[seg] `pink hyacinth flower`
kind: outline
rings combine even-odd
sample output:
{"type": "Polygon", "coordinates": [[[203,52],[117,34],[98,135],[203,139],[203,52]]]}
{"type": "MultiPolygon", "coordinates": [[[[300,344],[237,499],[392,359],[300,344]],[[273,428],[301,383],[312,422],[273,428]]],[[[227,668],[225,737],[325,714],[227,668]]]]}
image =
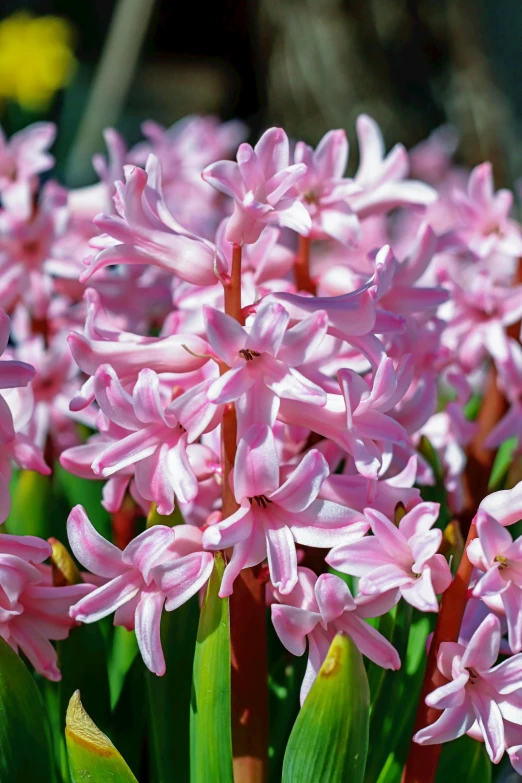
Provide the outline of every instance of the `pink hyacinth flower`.
{"type": "Polygon", "coordinates": [[[349,247],[353,247],[358,243],[360,232],[359,220],[347,201],[348,197],[362,189],[351,180],[344,177],[348,159],[348,143],[345,130],[331,130],[323,136],[315,150],[303,142],[297,142],[294,154],[295,163],[303,163],[307,166],[306,174],[297,182],[296,191],[310,214],[312,225],[309,234],[316,239],[332,238],[349,247]]]}
{"type": "Polygon", "coordinates": [[[183,228],[173,217],[164,202],[161,190],[161,172],[158,160],[151,156],[147,163],[146,170],[131,166],[124,166],[125,183],[118,182],[116,203],[119,215],[104,214],[97,216],[94,222],[104,234],[92,240],[93,247],[99,248],[99,252],[85,260],[89,267],[81,276],[81,281],[85,282],[98,270],[113,264],[150,264],[176,274],[182,279],[196,285],[207,286],[217,283],[214,268],[217,250],[213,244],[183,228]]]}
{"type": "Polygon", "coordinates": [[[280,398],[304,401],[315,406],[322,406],[326,401],[326,394],[320,387],[310,381],[295,368],[311,360],[326,334],[327,326],[326,314],[320,310],[289,329],[290,318],[285,308],[277,303],[265,301],[260,304],[250,327],[244,327],[228,315],[209,307],[204,308],[208,340],[216,354],[230,369],[213,382],[208,391],[208,400],[216,405],[236,401],[239,436],[253,420],[273,426],[278,412],[280,398]]]}
{"type": "Polygon", "coordinates": [[[320,488],[329,471],[325,457],[317,450],[310,450],[286,480],[281,481],[275,442],[271,429],[265,425],[254,425],[245,434],[238,446],[234,470],[234,492],[240,507],[233,515],[208,527],[203,534],[203,544],[206,549],[216,550],[234,546],[233,555],[226,568],[220,590],[220,596],[231,595],[234,580],[242,569],[258,564],[267,557],[272,582],[283,595],[292,590],[297,580],[297,566],[296,543],[323,548],[327,548],[342,541],[358,539],[365,534],[369,526],[362,514],[335,503],[317,499],[320,488]]]}
{"type": "Polygon", "coordinates": [[[361,219],[368,216],[390,211],[401,206],[410,206],[425,207],[437,200],[437,194],[434,189],[422,182],[406,179],[409,169],[408,154],[402,144],[396,144],[386,156],[383,137],[376,122],[367,115],[362,114],[357,118],[356,127],[359,144],[360,163],[354,181],[361,188],[361,192],[353,195],[350,199],[350,205],[361,219]]]}
{"type": "Polygon", "coordinates": [[[69,515],[67,528],[70,545],[77,559],[94,574],[109,580],[71,607],[71,617],[82,622],[94,622],[114,612],[114,624],[135,630],[138,643],[144,662],[150,670],[158,675],[165,674],[165,661],[161,645],[160,625],[163,608],[170,611],[180,606],[199,591],[209,578],[213,567],[213,555],[201,550],[201,532],[195,527],[184,525],[173,528],[157,525],[141,533],[122,551],[102,537],[93,527],[81,506],[76,506],[69,515]]]}
{"type": "Polygon", "coordinates": [[[303,204],[292,195],[292,187],[306,174],[306,166],[302,163],[289,166],[289,144],[287,135],[282,128],[271,128],[262,135],[253,149],[247,142],[240,145],[237,154],[237,163],[230,161],[218,161],[205,168],[202,174],[203,179],[215,188],[234,199],[234,212],[227,226],[226,240],[239,245],[255,243],[266,225],[273,225],[290,228],[299,233],[307,234],[311,226],[311,219],[303,204]]]}
{"type": "Polygon", "coordinates": [[[443,711],[442,715],[431,725],[418,731],[413,738],[419,744],[438,744],[458,738],[473,728],[476,723],[483,736],[488,754],[493,763],[499,763],[505,749],[505,720],[522,725],[520,698],[517,692],[522,686],[522,655],[516,655],[495,667],[501,640],[500,621],[495,615],[489,615],[479,626],[466,647],[458,643],[446,642],[441,643],[438,656],[438,668],[449,682],[426,696],[426,702],[429,706],[443,711]]]}
{"type": "Polygon", "coordinates": [[[406,444],[407,436],[403,427],[388,414],[404,395],[411,381],[412,367],[410,357],[406,355],[395,370],[392,359],[383,358],[370,385],[354,371],[347,369],[340,370],[338,374],[342,394],[328,394],[326,405],[322,407],[308,405],[301,401],[281,400],[279,418],[286,423],[301,426],[305,425],[310,429],[332,440],[352,456],[358,472],[366,478],[376,479],[382,468],[385,453],[390,451],[390,444],[406,444]]]}
{"type": "Polygon", "coordinates": [[[473,595],[483,599],[487,603],[490,598],[499,596],[506,615],[509,644],[512,651],[518,653],[522,651],[522,535],[514,541],[508,530],[482,510],[479,510],[476,519],[478,538],[471,542],[467,550],[468,556],[473,565],[482,572],[473,590],[473,595]]]}
{"type": "Polygon", "coordinates": [[[109,420],[121,428],[121,439],[108,444],[106,448],[97,455],[92,464],[94,473],[106,478],[131,465],[135,465],[134,476],[139,495],[157,504],[158,512],[164,516],[173,512],[175,495],[181,503],[189,502],[196,497],[198,489],[197,480],[187,454],[188,439],[197,437],[201,433],[196,429],[189,434],[183,425],[161,399],[159,378],[153,371],[145,369],[140,372],[131,395],[127,392],[110,366],[102,365],[96,373],[94,388],[96,399],[102,411],[109,420]]]}
{"type": "MultiPolygon", "coordinates": [[[[33,378],[35,374],[34,368],[25,362],[0,360],[0,389],[7,389],[26,386],[33,378]]],[[[15,436],[12,414],[4,398],[0,394],[0,442],[6,443],[13,440],[15,436]]],[[[10,319],[3,310],[0,310],[0,355],[4,353],[7,347],[10,331],[10,319]]]]}
{"type": "Polygon", "coordinates": [[[32,207],[32,196],[37,187],[37,175],[48,170],[53,166],[54,158],[48,153],[48,149],[53,143],[56,133],[56,127],[53,123],[45,122],[37,122],[12,135],[8,141],[0,128],[0,192],[3,203],[11,212],[21,218],[27,217],[32,207]]]}
{"type": "Polygon", "coordinates": [[[365,513],[374,535],[365,537],[359,541],[335,547],[326,559],[329,564],[341,572],[360,577],[359,587],[362,594],[375,596],[394,590],[398,601],[400,594],[409,603],[421,611],[438,612],[437,594],[444,592],[452,581],[451,573],[447,562],[442,555],[436,554],[442,539],[442,530],[431,530],[439,515],[439,504],[425,502],[417,505],[402,518],[398,527],[381,513],[371,508],[366,508],[365,513]]]}
{"type": "Polygon", "coordinates": [[[522,482],[520,482],[514,487],[508,490],[500,490],[490,494],[483,499],[479,506],[479,514],[484,513],[503,526],[509,526],[522,519],[522,482]]]}
{"type": "Polygon", "coordinates": [[[292,654],[302,656],[308,643],[308,663],[301,689],[300,698],[303,703],[328,652],[331,643],[336,633],[344,633],[350,637],[362,654],[383,668],[396,670],[400,668],[401,662],[396,650],[380,633],[367,623],[364,619],[382,615],[391,608],[389,601],[358,596],[354,599],[344,581],[333,574],[321,574],[318,578],[310,569],[299,567],[298,580],[292,592],[284,594],[276,590],[272,591],[279,604],[272,604],[272,622],[281,642],[292,654]]]}
{"type": "Polygon", "coordinates": [[[70,606],[93,590],[93,585],[86,584],[58,587],[52,585],[42,564],[51,554],[51,547],[47,542],[34,536],[20,536],[0,534],[0,635],[17,652],[21,650],[38,672],[50,680],[57,681],[61,679],[56,651],[49,640],[64,640],[75,623],[69,615],[70,606]]]}

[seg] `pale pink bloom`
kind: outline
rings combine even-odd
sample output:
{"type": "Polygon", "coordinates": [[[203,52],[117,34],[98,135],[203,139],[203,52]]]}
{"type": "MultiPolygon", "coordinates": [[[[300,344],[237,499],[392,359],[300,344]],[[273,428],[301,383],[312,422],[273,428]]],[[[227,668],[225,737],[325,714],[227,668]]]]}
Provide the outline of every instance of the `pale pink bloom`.
{"type": "Polygon", "coordinates": [[[522,481],[509,490],[501,490],[487,495],[481,502],[479,506],[479,512],[493,518],[497,522],[503,526],[508,526],[518,521],[522,520],[522,481]]]}
{"type": "Polygon", "coordinates": [[[361,188],[361,192],[350,197],[349,204],[360,218],[382,212],[387,212],[399,206],[426,206],[434,202],[437,197],[436,191],[422,182],[406,179],[409,169],[408,155],[403,145],[397,143],[386,156],[384,142],[378,124],[367,115],[362,114],[357,118],[356,127],[359,144],[360,163],[354,181],[361,188]]]}
{"type": "MultiPolygon", "coordinates": [[[[92,289],[87,289],[84,296],[87,303],[87,313],[83,336],[74,331],[69,338],[69,344],[72,355],[80,369],[89,376],[93,376],[101,365],[109,363],[122,380],[135,380],[140,370],[147,368],[159,373],[188,373],[198,369],[208,362],[208,343],[196,335],[190,334],[178,334],[161,337],[143,336],[111,327],[106,314],[101,306],[99,295],[92,289]]],[[[94,398],[94,382],[91,377],[71,400],[71,410],[79,410],[87,406],[94,398]]]]}
{"type": "Polygon", "coordinates": [[[161,615],[164,607],[168,612],[178,608],[203,587],[210,576],[213,566],[213,555],[201,550],[201,533],[198,528],[187,525],[173,527],[155,526],[141,533],[122,551],[102,537],[93,527],[81,506],[76,506],[69,516],[67,526],[70,545],[77,559],[93,573],[109,580],[75,604],[70,611],[72,618],[84,622],[93,622],[115,612],[114,623],[130,630],[134,629],[142,657],[148,668],[159,676],[165,673],[165,662],[161,645],[160,631],[161,615]]]}
{"type": "Polygon", "coordinates": [[[333,574],[323,574],[318,577],[310,569],[301,567],[298,570],[298,581],[290,593],[283,594],[273,589],[273,597],[281,603],[273,603],[271,608],[273,625],[283,645],[294,655],[303,655],[308,641],[308,663],[301,689],[301,703],[303,703],[327,654],[336,633],[343,633],[350,637],[361,653],[380,666],[387,669],[400,669],[401,662],[396,650],[380,633],[367,623],[365,619],[382,615],[391,608],[391,604],[382,598],[370,599],[365,596],[358,596],[354,599],[344,581],[333,574]]]}
{"type": "Polygon", "coordinates": [[[124,165],[127,161],[127,147],[121,135],[114,128],[107,128],[102,132],[107,149],[107,158],[100,154],[93,155],[92,165],[101,181],[95,184],[70,190],[68,204],[71,216],[78,221],[89,223],[92,230],[91,220],[100,212],[111,212],[113,208],[113,200],[116,190],[115,183],[124,179],[124,165]]]}
{"type": "Polygon", "coordinates": [[[457,129],[451,125],[446,124],[437,128],[424,140],[419,143],[409,151],[410,166],[412,175],[435,185],[446,177],[452,166],[453,156],[457,148],[460,139],[457,129]]]}
{"type": "Polygon", "coordinates": [[[292,195],[292,187],[306,174],[306,166],[302,163],[289,166],[289,142],[286,134],[282,128],[271,128],[262,135],[253,149],[247,142],[240,145],[237,154],[237,162],[222,160],[208,166],[202,173],[203,179],[215,188],[234,199],[234,212],[227,226],[226,239],[230,242],[240,245],[256,242],[267,224],[290,228],[299,233],[308,234],[311,224],[311,219],[303,204],[292,195]]]}
{"type": "Polygon", "coordinates": [[[444,333],[444,342],[455,353],[466,372],[474,371],[490,353],[495,358],[505,342],[505,330],[507,326],[517,323],[522,316],[522,285],[508,286],[495,283],[492,272],[482,268],[463,282],[449,276],[446,272],[441,272],[440,278],[449,288],[451,296],[448,306],[442,313],[441,318],[447,316],[448,324],[444,333]]]}
{"type": "Polygon", "coordinates": [[[281,400],[279,418],[287,424],[301,425],[330,439],[353,457],[357,471],[366,478],[376,479],[385,464],[387,468],[392,444],[407,444],[407,435],[402,426],[388,414],[403,396],[411,381],[412,365],[407,355],[395,370],[393,360],[386,358],[382,360],[370,383],[350,369],[339,370],[338,377],[342,394],[328,394],[325,407],[312,406],[300,401],[281,400]]]}
{"type": "Polygon", "coordinates": [[[471,542],[467,549],[468,556],[473,565],[483,573],[478,580],[473,590],[473,595],[480,598],[499,597],[506,615],[509,644],[512,651],[518,653],[522,651],[522,535],[514,540],[508,530],[480,507],[476,519],[478,538],[471,542]]]}
{"type": "MultiPolygon", "coordinates": [[[[95,458],[92,463],[94,473],[106,478],[134,465],[134,477],[139,495],[156,503],[160,514],[167,515],[173,512],[175,496],[182,502],[189,502],[196,497],[198,489],[197,479],[187,453],[188,442],[196,439],[201,433],[201,429],[193,426],[189,432],[173,413],[171,407],[172,403],[166,405],[162,397],[159,378],[152,370],[145,369],[140,372],[131,394],[123,387],[113,369],[108,365],[102,365],[96,373],[94,381],[95,396],[103,414],[112,422],[122,429],[121,438],[106,446],[95,458]]],[[[98,441],[97,446],[103,445],[98,441]]]]}
{"type": "MultiPolygon", "coordinates": [[[[446,301],[449,297],[447,290],[439,286],[419,286],[418,282],[422,278],[433,258],[436,248],[436,236],[428,224],[422,224],[412,244],[411,251],[403,261],[398,262],[393,255],[389,265],[389,281],[378,294],[377,298],[379,309],[408,317],[418,313],[423,313],[428,310],[434,310],[446,301]]],[[[375,331],[379,333],[384,330],[378,322],[384,317],[381,313],[377,320],[375,331]]],[[[376,261],[384,251],[383,247],[376,256],[376,261]]]]}
{"type": "MultiPolygon", "coordinates": [[[[24,387],[34,378],[35,372],[34,367],[24,361],[2,360],[0,363],[0,389],[4,390],[17,387],[24,387]]],[[[4,402],[0,399],[0,439],[3,441],[11,439],[14,435],[11,418],[4,402]]],[[[5,352],[8,345],[10,330],[10,320],[6,313],[0,309],[0,356],[5,352]]]]}
{"type": "Polygon", "coordinates": [[[67,192],[54,182],[47,182],[30,214],[21,216],[16,212],[6,209],[0,212],[0,306],[9,310],[20,300],[26,305],[33,317],[42,319],[46,317],[53,290],[53,282],[45,267],[45,262],[51,257],[53,244],[65,229],[67,192]]]}
{"type": "Polygon", "coordinates": [[[374,596],[396,590],[397,601],[400,594],[409,603],[421,611],[438,612],[437,594],[444,592],[451,582],[451,573],[447,562],[442,555],[436,554],[442,539],[442,530],[432,528],[439,515],[439,504],[425,502],[417,505],[400,520],[398,527],[380,512],[370,508],[365,509],[365,515],[369,522],[374,535],[365,537],[358,541],[337,546],[329,554],[326,559],[329,564],[341,572],[360,577],[359,586],[361,593],[374,596]]]}
{"type": "Polygon", "coordinates": [[[204,167],[219,160],[230,157],[247,135],[247,130],[244,124],[236,119],[222,124],[217,117],[192,115],[184,118],[167,128],[151,120],[143,122],[140,128],[147,141],[140,142],[130,150],[129,161],[144,167],[150,153],[157,157],[162,167],[163,194],[167,205],[185,227],[211,240],[221,218],[229,212],[227,200],[200,177],[204,167]]]}
{"type": "Polygon", "coordinates": [[[280,399],[300,400],[315,406],[325,405],[326,395],[324,391],[295,368],[307,363],[311,360],[326,334],[327,326],[326,314],[320,310],[304,319],[293,327],[289,328],[290,317],[283,305],[265,300],[259,306],[249,326],[243,327],[235,319],[210,307],[204,307],[207,339],[218,357],[230,368],[212,383],[208,391],[208,399],[211,403],[220,404],[236,401],[239,435],[254,421],[273,426],[278,412],[280,399]]]}
{"type": "Polygon", "coordinates": [[[46,576],[46,572],[40,564],[51,555],[51,546],[45,541],[33,536],[0,535],[0,636],[8,642],[15,652],[22,651],[38,672],[50,680],[57,681],[61,679],[56,652],[49,640],[64,640],[75,623],[69,615],[70,606],[94,589],[89,583],[55,588],[46,576]]]}
{"type": "Polygon", "coordinates": [[[7,141],[2,130],[0,128],[0,192],[3,204],[12,212],[23,218],[28,216],[32,207],[31,202],[38,185],[37,175],[51,168],[55,159],[48,153],[48,149],[53,143],[56,133],[56,128],[53,123],[39,122],[33,124],[14,134],[7,141]]]}
{"type": "Polygon", "coordinates": [[[220,590],[221,597],[232,594],[233,582],[242,569],[258,564],[267,557],[272,583],[284,594],[291,592],[297,581],[297,566],[296,543],[322,548],[327,548],[343,541],[359,539],[369,528],[362,514],[335,503],[317,499],[320,488],[329,471],[326,461],[318,450],[310,450],[286,480],[281,478],[274,437],[269,427],[257,424],[251,427],[239,442],[234,469],[234,493],[240,508],[229,517],[209,526],[202,535],[204,548],[216,550],[234,546],[232,557],[226,568],[220,590]]]}
{"type": "Polygon", "coordinates": [[[506,746],[505,737],[505,720],[522,725],[520,696],[518,692],[522,686],[522,655],[517,655],[494,667],[499,651],[501,636],[499,619],[490,614],[475,631],[467,646],[451,642],[441,642],[438,655],[438,668],[449,682],[426,696],[426,702],[429,706],[444,712],[433,724],[415,733],[414,740],[420,744],[438,744],[455,739],[470,731],[476,724],[483,736],[488,754],[493,763],[498,763],[502,757],[506,746]]]}
{"type": "Polygon", "coordinates": [[[362,512],[369,506],[392,519],[397,504],[401,503],[408,511],[421,502],[420,490],[414,486],[417,475],[417,456],[413,454],[401,472],[393,476],[376,479],[369,479],[359,474],[330,474],[323,483],[319,494],[320,498],[336,502],[362,512]]]}
{"type": "Polygon", "coordinates": [[[350,179],[344,178],[348,157],[348,143],[345,130],[331,130],[323,136],[315,150],[303,142],[298,142],[295,147],[294,158],[295,164],[304,163],[307,171],[294,188],[311,216],[312,224],[309,234],[312,238],[321,239],[332,238],[349,247],[357,245],[360,233],[360,226],[357,216],[349,205],[348,197],[362,189],[350,179]]]}
{"type": "Polygon", "coordinates": [[[118,215],[103,214],[96,217],[95,224],[104,234],[91,240],[91,244],[100,251],[85,260],[89,267],[81,276],[81,281],[85,282],[98,270],[113,264],[126,264],[153,265],[177,275],[182,279],[198,285],[212,285],[217,281],[213,265],[220,262],[216,257],[216,249],[213,244],[182,227],[171,214],[163,199],[161,189],[161,171],[157,159],[151,156],[145,169],[125,165],[125,182],[116,182],[117,194],[115,201],[118,215]]]}
{"type": "Polygon", "coordinates": [[[452,194],[452,199],[457,209],[459,219],[455,227],[450,231],[450,235],[480,258],[484,258],[495,252],[515,257],[522,255],[522,231],[518,223],[510,219],[509,215],[513,204],[513,194],[507,188],[494,192],[492,164],[486,161],[474,168],[470,174],[466,192],[455,189],[452,194]]]}

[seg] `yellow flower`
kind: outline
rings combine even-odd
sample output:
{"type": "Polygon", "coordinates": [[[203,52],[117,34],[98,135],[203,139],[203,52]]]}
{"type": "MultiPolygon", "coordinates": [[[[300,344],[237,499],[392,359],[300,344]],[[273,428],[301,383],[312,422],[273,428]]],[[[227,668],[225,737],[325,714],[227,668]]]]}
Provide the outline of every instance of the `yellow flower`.
{"type": "Polygon", "coordinates": [[[13,100],[28,110],[44,110],[56,91],[67,84],[73,72],[75,61],[71,47],[72,29],[68,22],[64,19],[52,16],[35,17],[25,11],[13,15],[0,22],[0,97],[13,100]]]}

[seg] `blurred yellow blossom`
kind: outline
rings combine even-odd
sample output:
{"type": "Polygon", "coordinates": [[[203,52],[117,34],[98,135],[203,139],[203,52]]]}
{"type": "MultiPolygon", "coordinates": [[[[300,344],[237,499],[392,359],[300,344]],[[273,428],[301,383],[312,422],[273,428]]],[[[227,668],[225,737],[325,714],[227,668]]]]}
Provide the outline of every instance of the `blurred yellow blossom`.
{"type": "Polygon", "coordinates": [[[75,61],[71,46],[72,36],[72,26],[64,19],[53,16],[36,17],[26,12],[18,12],[0,22],[0,97],[15,101],[25,109],[32,110],[44,109],[58,89],[67,84],[73,72],[75,61]]]}

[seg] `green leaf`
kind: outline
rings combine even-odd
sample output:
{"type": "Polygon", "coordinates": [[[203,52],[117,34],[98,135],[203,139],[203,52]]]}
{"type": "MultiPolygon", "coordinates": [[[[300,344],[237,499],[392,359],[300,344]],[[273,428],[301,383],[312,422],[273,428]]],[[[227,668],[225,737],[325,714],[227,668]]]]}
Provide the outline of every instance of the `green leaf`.
{"type": "Polygon", "coordinates": [[[370,696],[367,678],[361,654],[349,636],[339,634],[334,639],[324,662],[298,716],[289,740],[284,760],[282,783],[302,783],[306,781],[320,781],[324,783],[362,783],[368,750],[370,696]]]}
{"type": "Polygon", "coordinates": [[[218,596],[225,565],[224,557],[219,551],[215,556],[213,572],[208,584],[199,622],[193,673],[190,721],[190,742],[191,782],[196,783],[207,781],[214,783],[233,783],[231,720],[231,677],[229,601],[218,596]]]}
{"type": "Polygon", "coordinates": [[[159,677],[146,670],[145,677],[148,700],[148,713],[147,722],[149,741],[149,756],[151,764],[151,778],[154,783],[187,783],[190,779],[190,710],[193,666],[199,615],[199,600],[197,595],[174,611],[162,613],[161,635],[166,664],[165,676],[159,677]]]}
{"type": "Polygon", "coordinates": [[[518,443],[517,437],[513,436],[505,441],[499,448],[495,457],[488,485],[488,491],[491,492],[502,489],[509,470],[513,462],[513,455],[518,443]]]}
{"type": "MultiPolygon", "coordinates": [[[[116,706],[113,712],[110,736],[133,771],[139,779],[141,773],[147,724],[149,720],[146,709],[147,697],[145,682],[145,676],[146,668],[140,655],[137,655],[125,676],[116,706]]],[[[178,783],[183,783],[183,779],[180,775],[178,783]]],[[[152,749],[149,745],[148,754],[152,753],[152,749]]]]}
{"type": "Polygon", "coordinates": [[[137,780],[123,758],[108,737],[100,731],[84,709],[80,699],[80,692],[76,691],[70,700],[67,712],[65,733],[71,776],[73,783],[82,783],[87,780],[93,783],[104,783],[109,780],[113,783],[137,783],[137,780]]]}
{"type": "Polygon", "coordinates": [[[51,525],[49,510],[52,500],[52,487],[51,478],[30,470],[23,470],[13,477],[12,488],[12,502],[10,514],[6,522],[6,528],[9,533],[20,535],[35,535],[45,539],[54,534],[51,525]]]}
{"type": "MultiPolygon", "coordinates": [[[[96,530],[108,540],[112,540],[111,520],[110,515],[101,505],[103,486],[103,482],[86,479],[68,473],[59,463],[55,463],[53,471],[53,479],[56,496],[60,496],[65,502],[65,520],[71,508],[77,504],[82,504],[89,518],[96,530]]],[[[53,531],[53,535],[60,536],[58,531],[53,531]]]]}
{"type": "MultiPolygon", "coordinates": [[[[408,636],[406,654],[400,649],[402,664],[400,671],[391,673],[386,688],[382,688],[378,704],[373,705],[371,729],[371,748],[364,783],[400,783],[403,768],[412,734],[414,719],[424,673],[426,638],[434,623],[434,619],[414,610],[408,636]]],[[[406,605],[405,610],[410,611],[406,605]]]]}
{"type": "Polygon", "coordinates": [[[39,783],[55,783],[54,760],[50,728],[43,700],[35,681],[24,663],[5,641],[0,638],[0,781],[7,783],[26,783],[37,779],[39,783]]]}
{"type": "Polygon", "coordinates": [[[442,750],[436,777],[434,783],[460,783],[467,780],[483,783],[490,783],[492,776],[492,766],[483,743],[474,740],[466,735],[456,740],[444,744],[442,750]]]}

